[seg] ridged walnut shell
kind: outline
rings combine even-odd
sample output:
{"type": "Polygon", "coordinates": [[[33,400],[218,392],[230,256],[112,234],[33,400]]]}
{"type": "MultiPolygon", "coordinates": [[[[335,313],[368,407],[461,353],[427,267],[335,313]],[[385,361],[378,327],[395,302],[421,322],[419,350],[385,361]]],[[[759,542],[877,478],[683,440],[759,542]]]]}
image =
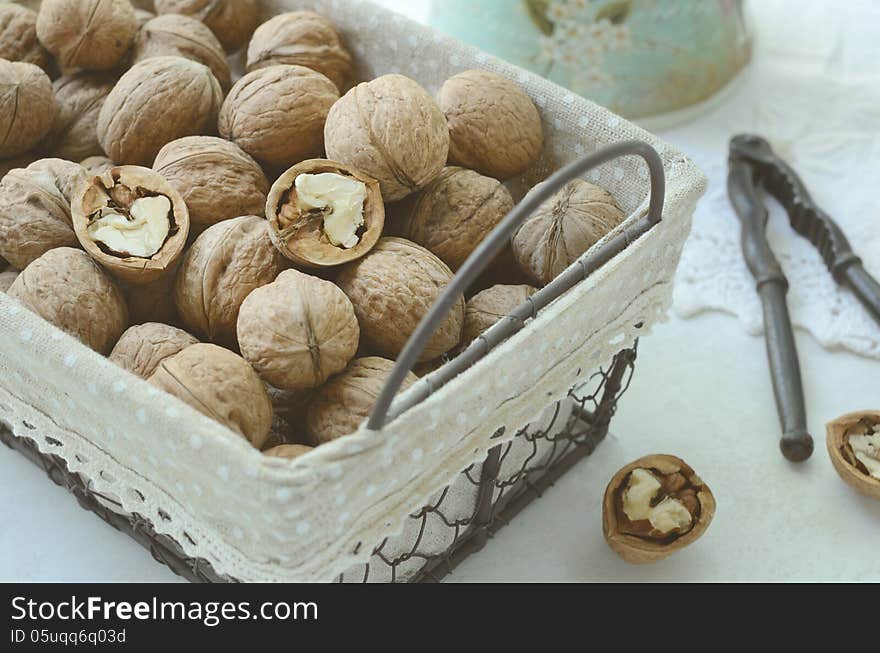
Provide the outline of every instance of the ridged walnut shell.
{"type": "Polygon", "coordinates": [[[52,57],[37,39],[36,28],[37,13],[33,10],[14,3],[4,2],[0,7],[0,59],[34,64],[49,73],[52,67],[52,57]]]}
{"type": "Polygon", "coordinates": [[[865,467],[855,456],[849,441],[849,436],[855,434],[864,434],[880,425],[880,411],[860,411],[844,415],[827,424],[826,429],[826,444],[833,466],[841,478],[849,485],[862,494],[880,500],[880,480],[870,475],[865,467]]]}
{"type": "Polygon", "coordinates": [[[339,97],[337,87],[324,75],[302,66],[274,65],[247,73],[232,87],[221,109],[219,119],[219,131],[222,136],[234,142],[256,159],[272,167],[286,168],[307,159],[321,155],[324,145],[324,127],[329,111],[339,97]]]}
{"type": "Polygon", "coordinates": [[[212,344],[199,343],[189,346],[178,353],[162,360],[149,380],[151,384],[176,397],[207,416],[226,426],[246,439],[256,448],[260,449],[269,436],[273,416],[271,403],[262,382],[254,371],[243,358],[228,350],[212,344]]]}
{"type": "Polygon", "coordinates": [[[294,459],[313,450],[313,447],[301,444],[280,444],[264,451],[264,455],[271,457],[289,459],[294,459]]]}
{"type": "Polygon", "coordinates": [[[0,159],[14,158],[23,154],[38,144],[49,132],[52,126],[56,110],[54,102],[52,84],[46,73],[35,64],[7,61],[0,58],[0,159]]]}
{"type": "Polygon", "coordinates": [[[274,282],[256,289],[250,293],[241,305],[237,323],[238,341],[242,355],[266,382],[283,390],[304,390],[319,386],[331,376],[342,371],[354,357],[358,349],[359,328],[352,304],[343,292],[331,282],[293,270],[288,270],[281,273],[274,282]]]}
{"type": "Polygon", "coordinates": [[[9,289],[8,294],[45,320],[78,339],[86,345],[104,355],[108,354],[128,325],[127,308],[121,291],[111,278],[82,250],[65,247],[58,247],[47,252],[22,271],[9,289]]]}
{"type": "MultiPolygon", "coordinates": [[[[343,373],[333,378],[316,392],[308,408],[306,420],[307,434],[312,444],[319,445],[355,432],[370,413],[394,366],[394,361],[372,356],[355,359],[343,373]]],[[[405,390],[419,379],[411,371],[405,378],[401,391],[405,390]]]]}
{"type": "Polygon", "coordinates": [[[182,255],[185,248],[189,231],[189,218],[186,205],[178,192],[163,178],[151,169],[138,166],[118,166],[99,176],[94,176],[81,185],[71,206],[74,231],[81,246],[98,262],[120,280],[133,284],[148,284],[156,281],[173,268],[182,255]],[[114,252],[94,240],[88,232],[94,216],[100,213],[102,208],[117,205],[110,197],[121,191],[125,196],[144,197],[165,196],[172,206],[169,215],[170,230],[161,248],[149,258],[131,255],[126,252],[114,252]]]}
{"type": "Polygon", "coordinates": [[[97,135],[97,122],[103,104],[115,85],[115,78],[103,73],[80,72],[58,78],[53,84],[57,110],[47,145],[55,157],[76,161],[103,154],[97,135]]]}
{"type": "Polygon", "coordinates": [[[483,70],[469,70],[456,75],[445,82],[439,93],[438,102],[447,120],[450,136],[449,158],[451,163],[475,170],[490,177],[505,180],[522,173],[537,161],[543,147],[543,131],[540,114],[529,96],[515,83],[495,73],[483,70]]]}
{"type": "Polygon", "coordinates": [[[190,331],[201,338],[229,346],[236,346],[236,324],[241,304],[252,291],[275,280],[284,267],[285,260],[271,242],[267,220],[256,216],[242,216],[213,225],[201,234],[186,253],[178,271],[174,295],[180,318],[190,331]]]}
{"type": "Polygon", "coordinates": [[[625,466],[614,475],[606,488],[603,501],[603,530],[605,538],[611,549],[626,561],[635,564],[651,563],[663,559],[694,542],[706,531],[713,518],[716,507],[714,496],[708,487],[689,465],[679,458],[664,454],[657,454],[643,457],[625,466]],[[654,539],[621,532],[621,524],[625,517],[622,512],[622,492],[628,487],[630,475],[635,469],[646,469],[662,475],[681,474],[686,480],[689,488],[693,489],[699,506],[689,530],[680,534],[674,534],[665,539],[654,539]]]}
{"type": "MultiPolygon", "coordinates": [[[[351,300],[361,328],[362,341],[370,350],[391,358],[396,358],[421,320],[444,290],[453,277],[451,270],[438,258],[422,247],[405,239],[388,237],[381,239],[366,256],[345,266],[337,277],[337,284],[351,300]]],[[[434,359],[452,349],[459,343],[464,317],[464,298],[460,297],[453,306],[438,329],[429,340],[418,361],[422,362],[434,359]]]]}
{"type": "Polygon", "coordinates": [[[91,176],[102,175],[117,165],[112,160],[105,156],[101,155],[87,157],[80,162],[87,175],[91,176]]]}
{"type": "Polygon", "coordinates": [[[480,292],[467,301],[465,311],[464,325],[462,335],[462,344],[467,345],[531,297],[538,289],[529,285],[496,285],[480,292]]]}
{"type": "Polygon", "coordinates": [[[325,127],[325,145],[328,158],[351,166],[379,181],[383,198],[388,202],[398,201],[428,185],[445,166],[449,148],[449,134],[443,114],[432,97],[416,82],[400,74],[390,74],[358,85],[347,92],[330,110],[325,127]]]}
{"type": "MultiPolygon", "coordinates": [[[[521,269],[540,285],[546,285],[567,268],[602,238],[625,219],[623,211],[609,192],[584,180],[577,179],[567,184],[549,200],[545,202],[520,226],[511,239],[512,250],[521,269]]],[[[529,193],[535,193],[540,184],[529,193]]]]}
{"type": "Polygon", "coordinates": [[[78,164],[58,159],[43,159],[33,163],[26,168],[13,169],[0,180],[0,255],[14,267],[21,270],[48,251],[58,247],[78,247],[78,242],[72,226],[71,211],[72,194],[85,179],[84,170],[78,164]]]}
{"type": "Polygon", "coordinates": [[[162,360],[178,353],[189,346],[198,343],[197,339],[185,331],[166,324],[151,322],[130,327],[123,333],[110,354],[109,359],[121,367],[145,379],[149,379],[162,360]]]}
{"type": "Polygon", "coordinates": [[[229,53],[236,52],[244,45],[259,23],[261,10],[259,0],[155,0],[155,8],[158,14],[184,14],[199,20],[209,27],[229,53]]]}
{"type": "Polygon", "coordinates": [[[311,159],[302,162],[285,171],[273,184],[267,199],[265,210],[269,223],[273,241],[286,258],[302,266],[316,268],[330,267],[350,262],[366,254],[376,243],[382,234],[385,222],[385,209],[378,182],[355,169],[337,162],[324,159],[311,159]],[[304,215],[297,210],[295,180],[302,174],[316,174],[333,173],[353,178],[365,184],[367,189],[367,196],[363,206],[364,225],[358,232],[360,241],[352,248],[344,248],[331,243],[323,230],[323,215],[308,213],[304,215]]]}
{"type": "Polygon", "coordinates": [[[145,59],[131,67],[119,80],[107,98],[100,113],[97,128],[98,139],[105,153],[117,163],[150,166],[163,145],[185,136],[213,133],[223,97],[220,86],[210,69],[199,63],[180,57],[169,56],[145,59]]]}
{"type": "Polygon", "coordinates": [[[37,17],[36,28],[38,37],[43,46],[54,55],[63,70],[78,68],[93,70],[110,70],[120,63],[134,40],[138,26],[133,7],[128,0],[43,0],[37,17]]]}
{"type": "Polygon", "coordinates": [[[251,71],[275,64],[301,65],[325,75],[342,91],[352,76],[352,59],[333,23],[319,14],[309,11],[295,11],[277,15],[260,25],[253,34],[247,49],[247,70],[251,71]]]}

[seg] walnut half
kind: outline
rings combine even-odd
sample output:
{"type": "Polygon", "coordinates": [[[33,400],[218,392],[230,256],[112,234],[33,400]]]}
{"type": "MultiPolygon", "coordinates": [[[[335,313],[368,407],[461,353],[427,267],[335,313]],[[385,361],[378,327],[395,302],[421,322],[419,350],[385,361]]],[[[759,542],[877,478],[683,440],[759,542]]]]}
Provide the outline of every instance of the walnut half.
{"type": "Polygon", "coordinates": [[[832,463],[841,478],[852,487],[866,496],[880,499],[880,411],[861,411],[844,415],[829,423],[826,428],[827,432],[826,443],[832,463]]]}

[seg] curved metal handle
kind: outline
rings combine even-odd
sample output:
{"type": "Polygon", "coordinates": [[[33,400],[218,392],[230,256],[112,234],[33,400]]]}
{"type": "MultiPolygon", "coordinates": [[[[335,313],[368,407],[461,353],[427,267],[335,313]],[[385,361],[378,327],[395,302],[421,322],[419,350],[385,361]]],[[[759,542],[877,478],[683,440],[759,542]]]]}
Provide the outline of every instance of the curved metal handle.
{"type": "MultiPolygon", "coordinates": [[[[650,175],[650,201],[647,215],[639,221],[629,233],[625,231],[598,248],[588,260],[570,268],[533,296],[525,305],[526,309],[516,311],[513,321],[503,321],[488,331],[480,341],[474,343],[464,352],[440,369],[447,372],[447,380],[478,360],[495,344],[521,328],[524,319],[534,314],[584,278],[595,269],[621,251],[633,240],[661,221],[665,190],[665,176],[661,159],[655,149],[642,141],[623,141],[601,149],[567,165],[549,177],[539,190],[520,202],[495,228],[471,254],[419,324],[402,351],[373,408],[367,425],[370,430],[381,430],[389,419],[389,409],[407,374],[411,370],[430,339],[464,291],[470,286],[507,243],[517,228],[544,202],[570,181],[581,176],[591,169],[619,157],[630,155],[640,156],[647,164],[650,175]],[[494,335],[490,343],[489,334],[494,335]]],[[[425,397],[417,397],[413,402],[396,413],[391,418],[425,397]]]]}

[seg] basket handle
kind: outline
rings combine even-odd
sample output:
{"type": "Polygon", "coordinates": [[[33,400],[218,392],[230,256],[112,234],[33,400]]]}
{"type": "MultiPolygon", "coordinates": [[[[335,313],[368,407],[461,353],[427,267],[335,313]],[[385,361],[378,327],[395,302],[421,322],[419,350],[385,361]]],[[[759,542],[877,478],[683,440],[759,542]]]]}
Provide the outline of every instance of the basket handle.
{"type": "Polygon", "coordinates": [[[612,258],[661,220],[665,191],[665,176],[662,162],[656,150],[645,142],[632,140],[612,144],[571,163],[557,171],[536,191],[519,203],[494,229],[470,255],[421,321],[403,349],[372,410],[367,425],[370,430],[381,430],[389,421],[428,396],[438,387],[480,359],[497,344],[522,328],[525,320],[588,276],[593,271],[612,258]],[[389,409],[406,376],[414,366],[428,342],[459,298],[503,248],[520,225],[544,202],[570,181],[581,176],[591,169],[617,158],[628,155],[639,156],[646,162],[650,175],[650,201],[648,211],[629,232],[625,230],[560,275],[536,293],[512,314],[488,330],[462,353],[435,373],[440,377],[440,384],[425,391],[391,414],[389,409]]]}

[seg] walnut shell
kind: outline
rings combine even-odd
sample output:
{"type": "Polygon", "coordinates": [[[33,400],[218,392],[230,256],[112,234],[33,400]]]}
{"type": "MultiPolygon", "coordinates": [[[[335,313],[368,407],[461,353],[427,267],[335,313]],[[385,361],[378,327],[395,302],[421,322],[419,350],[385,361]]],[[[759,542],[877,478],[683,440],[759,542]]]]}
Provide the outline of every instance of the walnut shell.
{"type": "Polygon", "coordinates": [[[150,322],[157,322],[175,325],[179,323],[179,317],[174,299],[174,288],[176,280],[176,272],[180,264],[179,260],[174,269],[167,270],[165,274],[155,281],[145,284],[133,284],[120,282],[120,286],[126,299],[129,311],[129,318],[130,324],[135,325],[150,322]]]}
{"type": "Polygon", "coordinates": [[[70,205],[73,191],[85,178],[85,173],[78,164],[58,159],[44,159],[33,163],[26,168],[12,170],[0,180],[0,255],[16,268],[22,269],[51,249],[64,246],[77,247],[78,242],[72,226],[70,205]]]}
{"type": "MultiPolygon", "coordinates": [[[[380,357],[366,357],[355,359],[342,374],[335,377],[318,389],[307,411],[306,424],[307,434],[312,444],[319,445],[355,432],[370,413],[394,366],[394,362],[380,357]]],[[[419,379],[411,371],[405,378],[400,391],[405,390],[419,379]]]]}
{"type": "Polygon", "coordinates": [[[69,75],[58,78],[53,85],[57,109],[52,128],[47,139],[47,146],[56,157],[71,160],[78,160],[103,154],[97,135],[97,127],[98,117],[105,100],[112,90],[115,84],[113,77],[102,73],[81,72],[73,75],[69,75]]]}
{"type": "MultiPolygon", "coordinates": [[[[372,350],[390,358],[396,358],[419,323],[452,279],[453,273],[441,260],[419,245],[401,238],[385,237],[364,257],[345,266],[337,277],[337,283],[353,303],[365,345],[372,350]]],[[[440,327],[429,340],[418,361],[423,362],[436,358],[459,344],[464,317],[464,298],[460,297],[448,313],[440,327]]]]}
{"type": "Polygon", "coordinates": [[[139,30],[149,21],[156,17],[156,14],[146,9],[136,8],[135,9],[135,16],[139,30]]]}
{"type": "Polygon", "coordinates": [[[277,15],[260,25],[253,34],[247,49],[247,71],[251,71],[271,65],[282,64],[305,66],[326,76],[342,91],[352,76],[352,59],[333,23],[324,17],[311,11],[295,11],[277,15]]]}
{"type": "Polygon", "coordinates": [[[134,40],[138,26],[133,7],[128,0],[43,0],[37,17],[36,28],[38,37],[43,46],[54,55],[62,69],[82,68],[92,70],[110,70],[120,63],[134,40]]]}
{"type": "Polygon", "coordinates": [[[252,291],[242,303],[237,322],[238,341],[242,355],[265,381],[282,390],[314,388],[323,383],[331,376],[344,370],[358,350],[359,328],[352,304],[343,292],[333,283],[293,270],[281,272],[275,281],[252,291]]]}
{"type": "Polygon", "coordinates": [[[301,161],[321,155],[324,143],[324,125],[329,111],[339,97],[337,87],[324,75],[302,66],[274,65],[245,74],[231,89],[221,109],[219,117],[219,132],[223,137],[233,141],[256,159],[270,166],[282,168],[289,167],[301,161]]]}
{"type": "Polygon", "coordinates": [[[121,336],[111,352],[109,359],[121,367],[145,379],[149,379],[162,360],[178,353],[190,345],[197,344],[198,340],[187,332],[166,324],[152,322],[129,327],[121,336]]]}
{"type": "Polygon", "coordinates": [[[188,15],[199,20],[209,27],[229,54],[237,51],[244,45],[259,23],[261,9],[259,0],[155,0],[156,11],[160,14],[181,14],[188,15]]]}
{"type": "Polygon", "coordinates": [[[537,161],[543,147],[543,132],[540,114],[529,96],[515,83],[495,73],[482,70],[469,70],[454,76],[445,82],[439,93],[438,102],[447,120],[450,136],[449,158],[451,162],[495,178],[505,180],[520,174],[537,161]]]}
{"type": "Polygon", "coordinates": [[[162,56],[179,56],[203,64],[211,70],[223,89],[228,89],[231,84],[230,70],[223,47],[209,28],[200,21],[188,16],[174,15],[163,15],[151,19],[144,24],[139,31],[132,50],[132,64],[151,57],[162,56]]]}
{"type": "Polygon", "coordinates": [[[539,289],[529,285],[495,285],[477,294],[467,301],[465,311],[464,325],[462,335],[462,345],[467,345],[522,304],[539,289]]]}
{"type": "Polygon", "coordinates": [[[265,210],[270,226],[270,233],[276,246],[290,261],[307,267],[331,267],[352,261],[366,254],[376,243],[382,234],[385,221],[385,210],[378,182],[351,167],[325,159],[310,159],[294,166],[283,173],[272,186],[267,199],[265,210]],[[312,211],[303,214],[297,207],[295,181],[298,175],[307,174],[333,173],[356,179],[366,185],[367,197],[363,206],[364,225],[358,230],[359,241],[354,247],[346,248],[335,245],[330,241],[323,229],[325,213],[312,211]]]}
{"type": "Polygon", "coordinates": [[[109,276],[83,251],[67,247],[58,247],[47,252],[25,268],[10,287],[8,294],[47,321],[78,339],[96,351],[107,355],[127,326],[127,308],[121,291],[109,276]]]}
{"type": "Polygon", "coordinates": [[[102,175],[117,165],[112,160],[105,156],[98,155],[85,158],[80,163],[87,175],[91,176],[102,175]]]}
{"type": "Polygon", "coordinates": [[[313,450],[313,447],[301,444],[281,444],[266,450],[262,453],[267,456],[280,458],[293,459],[305,454],[313,450]]]}
{"type": "Polygon", "coordinates": [[[425,187],[440,173],[446,162],[449,145],[449,135],[443,114],[431,96],[416,82],[402,75],[390,74],[358,85],[347,92],[330,110],[325,127],[325,145],[328,158],[350,165],[379,181],[383,198],[388,202],[397,201],[425,187]]]}
{"type": "Polygon", "coordinates": [[[6,293],[20,273],[14,269],[8,268],[0,272],[0,292],[6,293]]]}
{"type": "Polygon", "coordinates": [[[218,111],[223,99],[222,91],[218,82],[209,69],[200,63],[174,56],[168,57],[152,57],[135,64],[120,79],[107,98],[100,112],[97,127],[98,139],[106,154],[117,163],[150,166],[162,146],[184,136],[212,133],[215,127],[218,111]]]}
{"type": "Polygon", "coordinates": [[[189,218],[186,205],[178,192],[157,173],[150,169],[137,166],[118,166],[99,176],[94,176],[81,186],[71,206],[74,231],[82,247],[97,261],[115,276],[126,282],[134,284],[146,284],[156,281],[174,266],[184,251],[189,231],[189,218]],[[129,213],[141,198],[163,197],[168,200],[168,231],[159,249],[152,255],[137,255],[127,251],[115,251],[106,243],[97,241],[89,230],[108,208],[118,211],[132,219],[129,213]]]}
{"type": "MultiPolygon", "coordinates": [[[[603,532],[610,547],[622,558],[628,562],[638,564],[654,562],[664,558],[696,541],[707,529],[713,518],[716,506],[714,496],[708,487],[684,461],[672,455],[658,454],[643,457],[625,466],[614,475],[606,489],[603,501],[603,532]],[[666,476],[677,475],[686,489],[691,491],[696,507],[692,513],[692,523],[685,532],[675,532],[662,539],[653,536],[653,532],[640,536],[625,532],[628,520],[621,507],[622,494],[628,486],[631,473],[637,469],[643,469],[666,476]]],[[[638,525],[637,521],[630,524],[638,525]]]]}
{"type": "Polygon", "coordinates": [[[210,226],[219,222],[244,215],[262,215],[265,209],[269,183],[263,171],[254,159],[235,144],[217,137],[207,136],[189,136],[168,143],[159,151],[152,168],[165,178],[182,196],[189,210],[191,238],[197,236],[210,226]]]}
{"type": "Polygon", "coordinates": [[[272,423],[272,406],[264,387],[258,376],[243,358],[228,350],[212,344],[200,343],[187,347],[178,353],[162,360],[149,380],[151,384],[176,397],[239,434],[259,450],[268,437],[272,423]]]}
{"type": "Polygon", "coordinates": [[[267,220],[256,216],[244,216],[218,223],[209,228],[198,237],[186,254],[178,272],[174,293],[176,306],[183,322],[191,332],[203,339],[230,346],[236,345],[236,324],[241,304],[252,291],[275,280],[284,267],[284,259],[271,242],[267,220]]]}
{"type": "Polygon", "coordinates": [[[37,15],[35,11],[13,3],[2,3],[0,7],[0,59],[34,64],[48,73],[52,70],[52,59],[50,54],[40,43],[37,38],[36,29],[37,15]]]}
{"type": "Polygon", "coordinates": [[[459,167],[447,167],[422,191],[416,196],[411,207],[399,224],[400,235],[425,247],[441,259],[455,272],[472,252],[513,208],[514,203],[510,193],[499,181],[459,167]]]}
{"type": "Polygon", "coordinates": [[[42,69],[30,63],[12,62],[0,59],[0,130],[0,159],[13,158],[24,154],[39,143],[49,132],[52,126],[55,114],[55,106],[51,81],[42,69]]]}
{"type": "Polygon", "coordinates": [[[850,436],[856,434],[866,434],[880,426],[880,411],[860,411],[844,415],[827,424],[826,429],[826,444],[833,466],[841,478],[849,485],[862,494],[880,500],[880,479],[870,475],[863,463],[856,458],[849,440],[850,436]]]}
{"type": "MultiPolygon", "coordinates": [[[[545,202],[517,229],[511,240],[513,252],[521,269],[540,285],[546,285],[567,268],[604,236],[624,220],[625,216],[612,195],[600,187],[578,178],[567,184],[549,200],[545,202]]],[[[535,193],[540,184],[529,193],[535,193]]]]}

